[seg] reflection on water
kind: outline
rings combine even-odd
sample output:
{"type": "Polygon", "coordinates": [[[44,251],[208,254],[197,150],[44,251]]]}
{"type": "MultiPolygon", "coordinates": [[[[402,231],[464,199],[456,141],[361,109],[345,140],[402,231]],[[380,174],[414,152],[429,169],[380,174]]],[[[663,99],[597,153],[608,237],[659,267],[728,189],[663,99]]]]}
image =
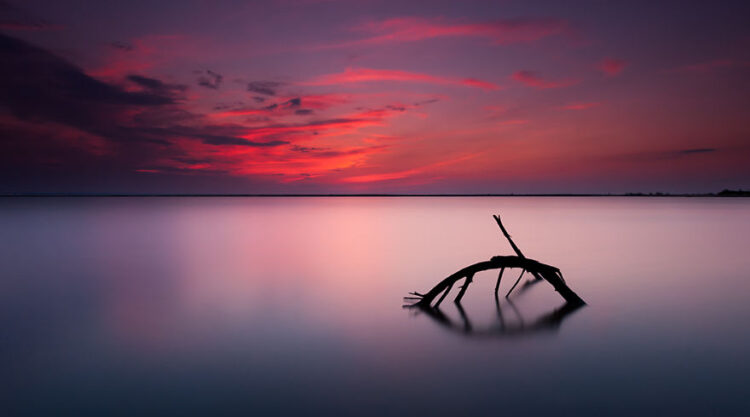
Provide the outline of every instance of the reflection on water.
{"type": "Polygon", "coordinates": [[[306,413],[353,415],[427,413],[435,415],[496,413],[606,415],[750,415],[745,395],[750,345],[750,318],[747,239],[750,234],[750,203],[747,199],[571,198],[87,198],[83,199],[4,199],[0,201],[0,402],[2,415],[284,415],[306,413]],[[408,315],[401,308],[401,297],[413,289],[426,288],[460,267],[510,251],[488,216],[500,211],[514,238],[528,255],[561,268],[569,284],[590,304],[572,314],[559,306],[560,298],[548,285],[518,286],[508,302],[494,300],[495,273],[479,273],[463,301],[463,313],[447,302],[436,325],[429,314],[408,315]],[[538,337],[459,337],[445,330],[446,323],[461,334],[537,331],[538,337]]]}
{"type": "Polygon", "coordinates": [[[503,313],[499,299],[496,295],[495,300],[497,315],[497,322],[492,325],[480,329],[476,329],[461,303],[455,305],[461,321],[450,318],[440,307],[428,307],[419,305],[409,306],[424,314],[438,324],[448,329],[470,337],[522,337],[529,336],[544,332],[557,331],[561,325],[562,321],[584,305],[577,303],[566,303],[531,321],[524,320],[518,309],[511,300],[507,300],[507,305],[514,314],[516,321],[509,323],[503,313]]]}

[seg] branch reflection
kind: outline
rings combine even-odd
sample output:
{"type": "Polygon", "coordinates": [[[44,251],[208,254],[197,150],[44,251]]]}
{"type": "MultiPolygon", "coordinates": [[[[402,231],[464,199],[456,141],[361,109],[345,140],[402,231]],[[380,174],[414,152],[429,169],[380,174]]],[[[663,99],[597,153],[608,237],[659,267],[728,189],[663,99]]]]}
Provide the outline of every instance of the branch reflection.
{"type": "Polygon", "coordinates": [[[418,304],[403,306],[422,313],[444,328],[468,337],[487,338],[493,337],[502,338],[509,338],[522,337],[545,333],[553,333],[557,331],[563,322],[584,305],[576,303],[567,302],[560,306],[530,321],[524,318],[514,303],[510,299],[506,299],[502,307],[499,297],[495,296],[496,322],[484,327],[477,328],[473,324],[467,312],[460,303],[455,303],[459,318],[455,319],[446,314],[438,307],[427,307],[418,304]],[[515,316],[507,319],[508,314],[515,316]]]}

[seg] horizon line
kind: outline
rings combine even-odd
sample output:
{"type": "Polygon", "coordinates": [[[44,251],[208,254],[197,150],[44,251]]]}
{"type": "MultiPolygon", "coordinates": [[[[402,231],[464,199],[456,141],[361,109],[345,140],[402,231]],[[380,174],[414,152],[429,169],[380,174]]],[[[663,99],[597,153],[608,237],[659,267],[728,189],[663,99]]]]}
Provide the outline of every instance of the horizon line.
{"type": "Polygon", "coordinates": [[[287,194],[273,193],[98,193],[67,193],[63,192],[41,193],[0,193],[0,197],[272,197],[413,197],[720,197],[725,195],[738,196],[750,196],[750,192],[742,190],[725,190],[718,193],[671,193],[655,192],[647,193],[639,192],[617,193],[427,193],[419,194],[413,193],[409,194],[405,193],[291,193],[287,194]]]}

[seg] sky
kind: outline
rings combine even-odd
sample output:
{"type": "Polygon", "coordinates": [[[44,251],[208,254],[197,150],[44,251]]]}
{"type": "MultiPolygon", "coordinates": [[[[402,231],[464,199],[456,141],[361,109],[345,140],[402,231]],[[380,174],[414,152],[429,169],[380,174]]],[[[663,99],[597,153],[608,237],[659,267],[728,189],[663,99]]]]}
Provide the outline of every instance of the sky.
{"type": "Polygon", "coordinates": [[[750,27],[746,2],[680,1],[378,1],[374,0],[172,1],[0,1],[0,193],[538,193],[715,192],[727,188],[750,188],[750,27]]]}

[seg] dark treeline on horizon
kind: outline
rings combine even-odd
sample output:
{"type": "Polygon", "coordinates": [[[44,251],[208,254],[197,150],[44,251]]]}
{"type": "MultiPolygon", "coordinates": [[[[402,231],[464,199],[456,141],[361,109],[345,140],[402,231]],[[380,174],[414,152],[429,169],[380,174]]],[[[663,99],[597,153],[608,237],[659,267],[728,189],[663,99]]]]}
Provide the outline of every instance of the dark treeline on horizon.
{"type": "Polygon", "coordinates": [[[204,193],[66,193],[1,193],[0,197],[750,197],[750,191],[741,189],[735,190],[725,189],[717,193],[674,193],[652,192],[648,193],[634,192],[621,194],[613,193],[554,193],[538,194],[516,193],[473,193],[469,194],[447,193],[404,194],[394,193],[353,193],[349,194],[323,193],[296,194],[238,193],[227,194],[223,193],[208,194],[204,193]]]}

